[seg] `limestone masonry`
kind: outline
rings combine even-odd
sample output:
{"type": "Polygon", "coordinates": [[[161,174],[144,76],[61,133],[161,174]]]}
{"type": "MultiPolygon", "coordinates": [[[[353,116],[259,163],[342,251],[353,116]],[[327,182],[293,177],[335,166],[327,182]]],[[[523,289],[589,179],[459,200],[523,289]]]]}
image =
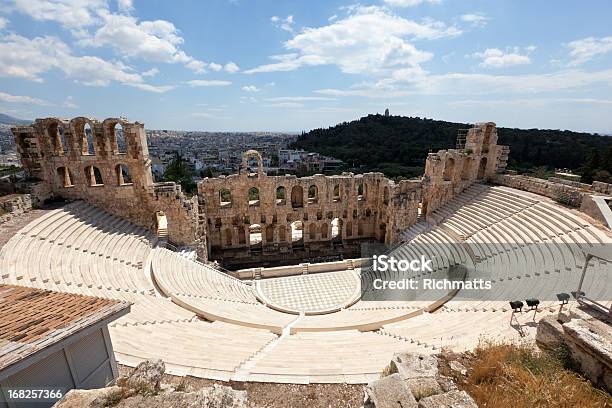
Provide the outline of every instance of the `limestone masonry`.
{"type": "Polygon", "coordinates": [[[198,195],[191,198],[185,197],[179,185],[172,182],[153,183],[144,124],[119,118],[97,119],[78,117],[68,121],[56,118],[37,119],[31,126],[16,127],[12,129],[28,181],[23,189],[31,194],[34,203],[58,197],[70,200],[84,200],[156,233],[174,244],[195,247],[201,260],[217,260],[232,267],[291,263],[337,256],[358,257],[362,242],[378,242],[390,245],[400,241],[400,232],[433,212],[476,181],[485,181],[505,170],[508,153],[508,147],[498,145],[495,123],[482,123],[460,133],[457,148],[428,154],[424,176],[420,179],[393,182],[381,173],[322,175],[300,178],[293,176],[268,176],[264,173],[260,154],[255,151],[244,152],[242,172],[231,176],[205,179],[198,183],[198,195]]]}

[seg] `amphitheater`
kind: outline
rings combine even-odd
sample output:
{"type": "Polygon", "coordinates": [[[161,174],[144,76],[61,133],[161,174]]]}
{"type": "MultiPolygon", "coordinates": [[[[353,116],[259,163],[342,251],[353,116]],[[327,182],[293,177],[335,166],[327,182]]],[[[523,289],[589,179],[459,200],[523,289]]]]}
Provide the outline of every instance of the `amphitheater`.
{"type": "MultiPolygon", "coordinates": [[[[116,119],[100,122],[80,117],[71,121],[40,119],[31,126],[12,129],[29,180],[22,186],[37,202],[60,197],[67,203],[47,211],[16,232],[0,250],[0,283],[130,301],[132,311],[112,324],[110,330],[116,361],[130,367],[148,358],[163,358],[169,373],[221,380],[297,383],[364,383],[377,378],[395,351],[435,353],[444,348],[460,351],[474,348],[483,339],[531,339],[536,321],[559,310],[556,294],[576,292],[588,251],[609,251],[612,238],[609,227],[599,221],[587,201],[604,193],[584,192],[580,209],[566,205],[569,198],[542,188],[537,195],[534,187],[504,171],[509,149],[498,145],[494,123],[476,124],[456,148],[429,154],[423,178],[395,183],[378,174],[309,177],[267,176],[260,165],[252,173],[249,158],[261,159],[254,151],[246,154],[242,174],[199,182],[198,195],[188,199],[174,183],[152,183],[144,125],[116,119]],[[467,296],[458,291],[415,292],[411,298],[376,300],[371,282],[380,275],[355,250],[365,244],[385,245],[385,253],[400,259],[418,259],[423,253],[433,260],[433,271],[407,276],[415,279],[447,277],[453,271],[462,271],[462,277],[489,279],[495,290],[467,296]],[[512,315],[508,300],[541,299],[537,312],[512,315]],[[115,125],[122,125],[127,151],[121,152],[115,125]],[[252,224],[260,225],[258,241],[249,236],[252,224]],[[230,272],[219,265],[245,265],[250,267],[230,272]],[[256,185],[259,200],[249,200],[248,190],[256,185]],[[188,256],[176,247],[193,248],[198,257],[188,256]],[[221,187],[230,190],[232,201],[219,195],[221,187]],[[276,193],[279,185],[291,192],[290,198],[276,193]],[[91,123],[92,136],[82,132],[84,122],[91,123]],[[342,259],[320,261],[336,253],[344,254],[342,259]],[[270,267],[273,257],[283,261],[270,267]],[[295,221],[301,222],[295,238],[295,221]]],[[[581,290],[590,297],[610,303],[611,264],[592,257],[581,290]]],[[[388,272],[385,279],[403,278],[388,272]]],[[[576,307],[574,298],[565,308],[576,307]]]]}

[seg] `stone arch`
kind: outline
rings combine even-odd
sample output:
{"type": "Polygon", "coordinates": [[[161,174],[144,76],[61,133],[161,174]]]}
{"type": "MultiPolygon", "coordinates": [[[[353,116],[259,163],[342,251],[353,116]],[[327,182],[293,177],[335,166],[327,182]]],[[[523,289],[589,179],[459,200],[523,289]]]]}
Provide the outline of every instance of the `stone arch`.
{"type": "Polygon", "coordinates": [[[334,218],[331,223],[332,228],[331,229],[331,236],[332,240],[339,241],[343,240],[342,239],[342,220],[339,218],[334,218]]]}
{"type": "Polygon", "coordinates": [[[316,240],[316,236],[317,228],[315,223],[311,223],[309,226],[309,240],[313,241],[316,240]]]}
{"type": "Polygon", "coordinates": [[[487,157],[482,157],[479,164],[478,176],[477,177],[478,180],[482,180],[485,178],[487,165],[487,157]]]}
{"type": "Polygon", "coordinates": [[[327,223],[323,223],[320,227],[321,238],[323,239],[327,239],[328,237],[328,229],[329,227],[327,223]]]}
{"type": "Polygon", "coordinates": [[[286,227],[285,225],[281,225],[278,227],[279,235],[279,241],[281,242],[285,242],[287,241],[286,234],[286,227]]]}
{"type": "Polygon", "coordinates": [[[115,170],[117,181],[117,186],[131,185],[133,184],[131,175],[129,171],[129,167],[125,164],[120,164],[116,165],[115,170]]]}
{"type": "Polygon", "coordinates": [[[231,207],[232,203],[232,196],[230,190],[225,188],[222,188],[219,192],[219,203],[220,207],[224,208],[231,207]]]}
{"type": "Polygon", "coordinates": [[[303,226],[303,222],[301,221],[295,221],[291,223],[291,242],[294,244],[298,243],[303,242],[303,233],[304,235],[303,226]]]}
{"type": "Polygon", "coordinates": [[[256,187],[251,187],[248,192],[248,202],[249,206],[259,206],[260,202],[260,198],[259,189],[256,187]]]}
{"type": "Polygon", "coordinates": [[[260,245],[262,241],[262,228],[260,224],[251,224],[249,227],[249,245],[252,246],[260,245]]]}
{"type": "Polygon", "coordinates": [[[240,245],[245,245],[246,243],[246,237],[245,228],[241,226],[241,227],[238,228],[238,241],[240,245]]]}
{"type": "Polygon", "coordinates": [[[367,186],[366,185],[363,181],[359,181],[357,185],[357,199],[358,201],[362,201],[366,199],[367,186]]]}
{"type": "Polygon", "coordinates": [[[265,239],[266,243],[270,244],[274,242],[274,226],[272,225],[267,225],[265,229],[265,239]]]}
{"type": "Polygon", "coordinates": [[[109,118],[104,120],[102,124],[106,138],[109,140],[111,152],[116,155],[119,154],[127,154],[127,139],[125,129],[125,124],[127,123],[124,119],[118,118],[109,118]]]}
{"type": "Polygon", "coordinates": [[[48,123],[46,128],[49,139],[50,139],[53,152],[53,155],[58,156],[65,156],[68,152],[68,148],[65,137],[65,127],[62,121],[58,119],[51,119],[48,123]]]}
{"type": "Polygon", "coordinates": [[[279,205],[285,205],[286,201],[286,190],[284,186],[278,186],[276,190],[276,204],[279,205]]]}
{"type": "Polygon", "coordinates": [[[341,201],[340,186],[339,184],[335,184],[333,188],[333,196],[332,200],[335,202],[341,201]]]}
{"type": "Polygon", "coordinates": [[[225,238],[224,242],[226,246],[232,246],[232,229],[230,228],[226,228],[225,231],[225,238]]]}
{"type": "Polygon", "coordinates": [[[89,186],[99,186],[104,185],[102,175],[100,171],[97,167],[90,165],[85,168],[85,175],[86,179],[88,182],[89,186]]]}
{"type": "Polygon", "coordinates": [[[249,159],[255,158],[257,162],[257,174],[263,174],[263,162],[261,154],[255,150],[249,150],[244,152],[242,156],[242,168],[247,175],[249,172],[249,159]]]}
{"type": "Polygon", "coordinates": [[[70,170],[66,167],[58,167],[57,170],[57,174],[59,179],[60,185],[61,185],[66,188],[68,187],[72,187],[73,186],[72,177],[70,170]]]}
{"type": "Polygon", "coordinates": [[[293,208],[299,208],[303,207],[303,187],[298,185],[294,186],[293,187],[291,193],[291,203],[293,208]]]}
{"type": "Polygon", "coordinates": [[[98,147],[96,146],[95,139],[95,128],[98,121],[84,117],[78,117],[70,120],[72,131],[78,144],[80,144],[81,150],[81,155],[95,155],[101,153],[97,151],[98,147]]]}
{"type": "Polygon", "coordinates": [[[317,203],[319,194],[317,185],[312,184],[314,185],[310,185],[308,189],[308,202],[311,203],[317,203]]]}
{"type": "Polygon", "coordinates": [[[451,157],[445,161],[445,165],[443,173],[443,180],[446,181],[452,181],[454,177],[455,165],[455,159],[451,157]]]}

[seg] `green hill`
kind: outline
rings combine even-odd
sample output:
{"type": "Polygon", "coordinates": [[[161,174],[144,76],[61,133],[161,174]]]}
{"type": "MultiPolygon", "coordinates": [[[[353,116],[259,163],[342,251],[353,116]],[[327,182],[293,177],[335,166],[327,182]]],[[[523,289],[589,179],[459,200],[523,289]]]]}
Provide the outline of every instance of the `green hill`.
{"type": "MultiPolygon", "coordinates": [[[[366,171],[381,171],[390,177],[410,177],[422,174],[427,153],[441,149],[455,148],[457,130],[471,127],[471,124],[448,122],[416,117],[369,115],[358,120],[342,123],[326,129],[315,129],[303,134],[293,143],[291,147],[320,153],[338,158],[348,163],[351,168],[366,171]]],[[[612,172],[608,167],[612,166],[612,137],[586,133],[556,130],[498,128],[499,144],[510,145],[509,168],[524,171],[544,166],[550,170],[557,168],[566,168],[581,172],[595,152],[598,152],[595,162],[599,167],[592,170],[605,170],[612,172]]]]}

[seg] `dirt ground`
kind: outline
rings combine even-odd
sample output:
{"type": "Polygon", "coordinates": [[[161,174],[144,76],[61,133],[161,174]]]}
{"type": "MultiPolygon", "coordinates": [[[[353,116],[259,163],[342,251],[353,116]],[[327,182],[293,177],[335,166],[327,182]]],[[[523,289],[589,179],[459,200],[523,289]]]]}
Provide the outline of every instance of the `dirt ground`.
{"type": "MultiPolygon", "coordinates": [[[[355,408],[363,407],[364,384],[288,384],[245,382],[225,382],[189,377],[184,378],[165,374],[162,383],[167,384],[179,384],[183,382],[190,388],[196,389],[216,384],[229,386],[236,390],[247,390],[248,406],[252,408],[355,408]]],[[[119,365],[120,375],[125,375],[131,372],[132,368],[119,365]]]]}
{"type": "Polygon", "coordinates": [[[32,221],[40,217],[50,210],[48,207],[44,209],[34,209],[0,225],[0,248],[2,248],[15,234],[19,230],[32,221]]]}

